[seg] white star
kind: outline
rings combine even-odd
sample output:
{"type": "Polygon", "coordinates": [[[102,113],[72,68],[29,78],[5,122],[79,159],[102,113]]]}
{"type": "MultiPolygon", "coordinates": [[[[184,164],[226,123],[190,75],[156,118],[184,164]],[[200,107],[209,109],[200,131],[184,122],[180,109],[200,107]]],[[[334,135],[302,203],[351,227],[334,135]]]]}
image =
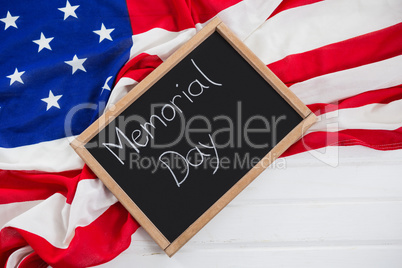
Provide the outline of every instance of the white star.
{"type": "Polygon", "coordinates": [[[113,41],[110,35],[111,32],[115,30],[113,29],[115,28],[107,29],[106,28],[102,22],[101,28],[100,30],[92,31],[97,34],[98,34],[100,38],[99,39],[99,43],[103,41],[105,39],[107,39],[113,41]]]}
{"type": "Polygon", "coordinates": [[[69,61],[65,61],[65,63],[71,66],[72,66],[72,74],[73,74],[79,69],[85,72],[86,72],[85,68],[83,67],[83,63],[85,62],[87,58],[80,59],[75,55],[74,55],[73,59],[69,61]]]}
{"type": "Polygon", "coordinates": [[[8,78],[12,79],[10,81],[10,86],[16,81],[20,82],[20,83],[24,84],[24,83],[21,78],[22,74],[26,72],[25,71],[19,72],[17,68],[15,68],[15,72],[12,74],[7,76],[7,78],[8,78]]]}
{"type": "Polygon", "coordinates": [[[47,103],[47,107],[46,111],[48,111],[51,107],[55,107],[60,109],[60,107],[58,103],[58,100],[63,96],[61,95],[54,96],[51,90],[49,90],[49,96],[50,97],[41,99],[43,101],[47,103]]]}
{"type": "Polygon", "coordinates": [[[108,84],[108,83],[113,76],[109,76],[106,80],[103,87],[102,88],[101,95],[105,89],[106,90],[111,91],[111,89],[109,85],[108,84]]]}
{"type": "Polygon", "coordinates": [[[1,19],[0,20],[1,21],[5,23],[5,31],[8,27],[12,26],[16,28],[18,28],[15,22],[19,17],[20,16],[12,16],[8,10],[6,17],[1,19]]]}
{"type": "Polygon", "coordinates": [[[42,31],[41,34],[40,39],[36,40],[33,40],[33,42],[39,45],[38,52],[39,52],[44,48],[48,48],[46,49],[52,50],[49,44],[54,38],[55,37],[52,37],[46,38],[43,33],[42,31]]]}
{"type": "Polygon", "coordinates": [[[61,11],[64,12],[64,20],[65,20],[70,16],[74,16],[72,17],[78,18],[75,12],[75,11],[79,6],[80,5],[72,6],[71,6],[68,0],[67,0],[66,5],[66,7],[62,8],[57,8],[61,11]]]}

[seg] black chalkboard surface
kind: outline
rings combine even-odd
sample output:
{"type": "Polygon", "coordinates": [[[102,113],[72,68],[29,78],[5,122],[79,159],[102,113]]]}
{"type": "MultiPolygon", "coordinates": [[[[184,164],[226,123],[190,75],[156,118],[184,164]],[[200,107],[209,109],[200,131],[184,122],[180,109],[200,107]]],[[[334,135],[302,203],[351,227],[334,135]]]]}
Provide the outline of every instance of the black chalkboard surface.
{"type": "Polygon", "coordinates": [[[76,140],[72,145],[80,155],[163,249],[171,256],[262,171],[287,148],[301,136],[303,126],[310,126],[315,120],[314,115],[249,51],[228,30],[219,20],[215,19],[183,47],[133,90],[139,90],[118,103],[115,110],[107,113],[76,140]]]}

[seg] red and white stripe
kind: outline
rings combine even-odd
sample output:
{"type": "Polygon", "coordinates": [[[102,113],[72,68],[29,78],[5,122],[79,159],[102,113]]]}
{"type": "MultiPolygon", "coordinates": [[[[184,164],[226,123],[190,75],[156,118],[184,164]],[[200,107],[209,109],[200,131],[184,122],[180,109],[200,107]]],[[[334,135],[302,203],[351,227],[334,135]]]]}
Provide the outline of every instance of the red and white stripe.
{"type": "MultiPolygon", "coordinates": [[[[212,18],[217,14],[258,56],[283,81],[319,116],[320,121],[297,143],[284,154],[290,155],[329,146],[361,145],[381,150],[390,150],[402,148],[402,79],[400,73],[402,61],[402,3],[398,0],[381,1],[371,0],[302,0],[268,1],[264,0],[194,1],[127,1],[133,30],[133,44],[129,61],[121,70],[107,105],[115,103],[190,38],[212,18]]],[[[103,185],[85,166],[82,171],[83,163],[68,146],[69,138],[11,149],[0,148],[0,209],[0,265],[8,267],[29,267],[49,264],[54,267],[85,267],[105,262],[113,258],[129,246],[132,232],[139,226],[103,185]]]]}

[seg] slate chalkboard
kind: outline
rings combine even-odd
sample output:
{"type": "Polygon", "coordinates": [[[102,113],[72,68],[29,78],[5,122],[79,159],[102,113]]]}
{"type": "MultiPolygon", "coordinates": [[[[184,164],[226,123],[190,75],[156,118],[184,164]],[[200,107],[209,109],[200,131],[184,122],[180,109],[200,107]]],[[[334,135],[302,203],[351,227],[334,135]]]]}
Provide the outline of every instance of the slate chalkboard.
{"type": "Polygon", "coordinates": [[[114,111],[110,111],[79,137],[72,145],[81,156],[166,252],[170,257],[239,192],[301,135],[303,125],[310,126],[316,118],[293,94],[234,37],[219,19],[215,19],[166,62],[132,91],[140,90],[122,100],[114,111]]]}

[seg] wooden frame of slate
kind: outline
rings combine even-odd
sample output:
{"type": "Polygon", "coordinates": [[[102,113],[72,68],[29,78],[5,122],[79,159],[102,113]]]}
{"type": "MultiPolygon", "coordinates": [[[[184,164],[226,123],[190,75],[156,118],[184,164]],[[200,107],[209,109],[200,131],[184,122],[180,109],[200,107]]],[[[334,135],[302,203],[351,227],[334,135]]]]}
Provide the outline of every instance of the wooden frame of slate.
{"type": "MultiPolygon", "coordinates": [[[[215,18],[190,40],[136,86],[111,109],[107,110],[103,115],[71,143],[72,147],[164,251],[171,257],[269,165],[291,145],[301,137],[303,132],[316,121],[316,117],[218,18],[215,18]],[[173,123],[173,115],[179,112],[191,113],[193,107],[199,113],[204,111],[197,105],[196,95],[208,114],[215,112],[222,115],[231,107],[242,108],[242,113],[256,114],[260,115],[265,112],[267,116],[278,112],[286,115],[286,119],[281,125],[282,133],[277,134],[279,141],[270,148],[259,150],[251,148],[247,149],[219,149],[219,157],[223,158],[225,153],[233,157],[233,153],[250,151],[259,156],[260,161],[245,170],[221,169],[214,175],[220,165],[217,150],[211,136],[186,154],[199,152],[202,161],[212,163],[212,158],[207,160],[207,156],[214,154],[213,150],[201,155],[201,149],[214,149],[216,154],[215,162],[216,166],[214,173],[198,168],[199,176],[191,169],[191,176],[177,180],[175,173],[170,169],[170,174],[166,169],[161,171],[162,175],[151,174],[147,176],[132,168],[127,171],[123,161],[117,155],[125,145],[131,153],[145,152],[149,139],[154,138],[146,127],[141,131],[148,130],[147,143],[142,144],[134,137],[133,133],[141,133],[139,129],[124,134],[121,129],[110,127],[120,117],[128,118],[132,113],[141,112],[151,103],[167,92],[172,96],[174,90],[183,94],[170,100],[172,105],[176,98],[175,109],[165,116],[164,125],[159,124],[155,117],[148,117],[153,133],[163,132],[162,138],[169,135],[177,126],[170,129],[167,125],[173,123]],[[187,80],[188,92],[179,90],[177,80],[184,79],[179,73],[192,68],[197,74],[197,79],[187,80]],[[108,143],[95,143],[108,130],[115,139],[116,144],[108,143]],[[226,68],[228,73],[238,70],[248,74],[248,78],[235,79],[242,74],[225,75],[226,68]],[[219,76],[230,78],[224,81],[231,86],[224,91],[219,76]],[[194,94],[192,86],[195,81],[200,92],[194,94]],[[201,62],[210,55],[210,64],[201,62]],[[220,60],[226,65],[222,67],[213,60],[220,60]],[[183,67],[179,67],[186,59],[189,64],[183,67]],[[185,99],[189,99],[187,109],[184,103],[185,99]],[[238,102],[242,98],[243,107],[238,102]],[[242,88],[235,88],[238,83],[242,88]],[[188,55],[192,55],[190,63],[188,55]],[[164,89],[159,91],[158,86],[164,89]],[[231,80],[236,80],[233,85],[231,80]],[[205,96],[200,96],[202,91],[205,96]],[[238,63],[232,62],[231,58],[238,63]]],[[[264,136],[247,130],[251,122],[247,121],[244,125],[240,123],[238,127],[244,135],[255,135],[269,139],[269,135],[264,136]]],[[[189,169],[199,164],[188,161],[182,156],[183,168],[189,169]]],[[[174,150],[178,152],[184,148],[186,144],[174,150]]],[[[265,124],[266,132],[270,131],[265,124]]]]}

